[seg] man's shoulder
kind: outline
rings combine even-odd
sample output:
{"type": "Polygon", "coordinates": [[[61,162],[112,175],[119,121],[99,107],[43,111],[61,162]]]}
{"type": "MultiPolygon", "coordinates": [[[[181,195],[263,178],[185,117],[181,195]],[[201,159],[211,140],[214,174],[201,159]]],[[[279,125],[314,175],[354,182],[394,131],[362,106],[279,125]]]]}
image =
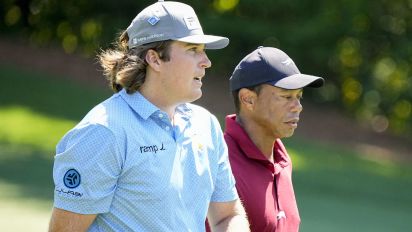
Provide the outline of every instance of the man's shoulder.
{"type": "Polygon", "coordinates": [[[117,94],[115,94],[102,102],[93,107],[84,117],[79,124],[94,124],[99,125],[110,128],[111,127],[123,122],[126,115],[126,111],[130,111],[126,105],[117,94]]]}

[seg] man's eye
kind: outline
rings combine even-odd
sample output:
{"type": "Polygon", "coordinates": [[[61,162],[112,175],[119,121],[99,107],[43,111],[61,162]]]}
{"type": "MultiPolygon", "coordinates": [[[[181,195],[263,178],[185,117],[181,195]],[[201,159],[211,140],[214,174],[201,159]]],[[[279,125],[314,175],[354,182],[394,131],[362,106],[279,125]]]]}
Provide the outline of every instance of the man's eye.
{"type": "Polygon", "coordinates": [[[201,53],[205,51],[205,49],[197,47],[192,47],[194,48],[190,48],[189,51],[193,51],[195,53],[201,53]]]}
{"type": "Polygon", "coordinates": [[[189,50],[194,52],[198,52],[198,48],[196,47],[192,47],[194,48],[190,48],[189,50]]]}
{"type": "Polygon", "coordinates": [[[282,97],[288,100],[295,98],[299,100],[303,99],[303,96],[300,95],[298,96],[285,95],[283,96],[282,97]]]}

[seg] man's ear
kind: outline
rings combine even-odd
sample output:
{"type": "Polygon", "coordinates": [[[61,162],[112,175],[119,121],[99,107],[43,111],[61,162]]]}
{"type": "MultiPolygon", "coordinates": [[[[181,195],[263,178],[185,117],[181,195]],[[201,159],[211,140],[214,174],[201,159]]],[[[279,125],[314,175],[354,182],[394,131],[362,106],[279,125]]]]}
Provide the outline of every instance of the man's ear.
{"type": "Polygon", "coordinates": [[[241,88],[243,89],[240,89],[238,97],[239,97],[239,101],[240,105],[247,109],[252,110],[254,107],[256,101],[257,95],[254,91],[245,88],[241,88]]]}
{"type": "Polygon", "coordinates": [[[157,71],[159,71],[160,67],[160,65],[162,61],[159,56],[159,55],[155,50],[151,49],[149,49],[146,54],[145,59],[149,66],[153,69],[157,71]]]}

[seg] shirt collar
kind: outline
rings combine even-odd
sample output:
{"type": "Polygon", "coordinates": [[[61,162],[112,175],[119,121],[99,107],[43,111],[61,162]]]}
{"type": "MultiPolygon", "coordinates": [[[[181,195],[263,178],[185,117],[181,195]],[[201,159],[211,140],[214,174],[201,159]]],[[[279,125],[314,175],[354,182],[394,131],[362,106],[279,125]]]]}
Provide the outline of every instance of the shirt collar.
{"type": "Polygon", "coordinates": [[[160,109],[157,107],[145,98],[140,92],[136,91],[136,92],[132,94],[128,94],[125,90],[126,89],[122,89],[119,93],[120,95],[133,110],[138,114],[145,120],[146,120],[154,113],[160,109]]]}
{"type": "Polygon", "coordinates": [[[187,120],[185,121],[189,120],[192,115],[192,109],[190,108],[189,107],[187,103],[183,103],[185,104],[181,104],[176,107],[176,113],[179,113],[180,114],[182,119],[187,120]]]}
{"type": "MultiPolygon", "coordinates": [[[[120,95],[133,110],[138,114],[145,120],[147,120],[150,116],[159,111],[161,111],[158,107],[146,99],[140,92],[136,91],[136,92],[132,94],[128,94],[125,90],[126,89],[122,89],[119,93],[120,95]]],[[[185,104],[181,104],[176,107],[176,113],[178,113],[182,115],[182,119],[188,120],[192,114],[192,110],[184,103],[185,104]]]]}
{"type": "MultiPolygon", "coordinates": [[[[226,116],[226,124],[225,133],[234,139],[241,149],[246,156],[250,159],[258,160],[261,162],[267,163],[269,161],[263,154],[250,138],[246,132],[236,121],[236,114],[226,116]]],[[[275,163],[275,166],[285,167],[289,165],[290,161],[289,157],[285,148],[283,144],[279,138],[274,141],[273,151],[275,163]]]]}

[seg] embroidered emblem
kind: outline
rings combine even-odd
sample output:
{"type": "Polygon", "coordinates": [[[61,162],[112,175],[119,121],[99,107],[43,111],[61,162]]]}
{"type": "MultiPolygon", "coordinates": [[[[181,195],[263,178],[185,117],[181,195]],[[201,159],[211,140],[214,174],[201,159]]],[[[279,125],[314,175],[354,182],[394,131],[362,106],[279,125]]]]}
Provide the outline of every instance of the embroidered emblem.
{"type": "Polygon", "coordinates": [[[161,19],[156,16],[152,16],[146,20],[153,26],[159,22],[160,20],[161,19]]]}
{"type": "Polygon", "coordinates": [[[196,16],[186,16],[185,15],[184,20],[188,29],[191,30],[196,29],[200,29],[201,27],[199,22],[196,16]]]}
{"type": "Polygon", "coordinates": [[[165,148],[163,143],[162,142],[160,149],[159,148],[157,145],[144,146],[140,146],[140,152],[143,153],[151,152],[156,154],[158,150],[163,151],[167,149],[165,148]]]}
{"type": "Polygon", "coordinates": [[[200,138],[199,137],[199,136],[196,132],[191,135],[191,142],[192,140],[193,148],[196,149],[197,147],[197,151],[203,151],[204,147],[203,143],[202,143],[200,138]]]}
{"type": "Polygon", "coordinates": [[[202,151],[203,149],[203,144],[199,143],[198,144],[198,150],[202,151]]]}
{"type": "Polygon", "coordinates": [[[286,59],[287,60],[280,62],[283,64],[288,66],[289,65],[293,63],[293,60],[290,58],[286,59]]]}
{"type": "Polygon", "coordinates": [[[55,189],[57,190],[54,190],[60,194],[73,195],[71,196],[78,197],[82,197],[83,195],[83,193],[78,192],[70,190],[66,191],[65,190],[61,188],[62,189],[55,189]]]}
{"type": "Polygon", "coordinates": [[[65,174],[63,180],[64,185],[68,188],[73,189],[71,188],[75,188],[79,186],[81,182],[81,177],[78,171],[74,169],[69,169],[65,174]]]}
{"type": "Polygon", "coordinates": [[[279,213],[277,215],[277,220],[281,220],[279,219],[285,218],[286,220],[286,215],[284,211],[279,211],[279,213]]]}

